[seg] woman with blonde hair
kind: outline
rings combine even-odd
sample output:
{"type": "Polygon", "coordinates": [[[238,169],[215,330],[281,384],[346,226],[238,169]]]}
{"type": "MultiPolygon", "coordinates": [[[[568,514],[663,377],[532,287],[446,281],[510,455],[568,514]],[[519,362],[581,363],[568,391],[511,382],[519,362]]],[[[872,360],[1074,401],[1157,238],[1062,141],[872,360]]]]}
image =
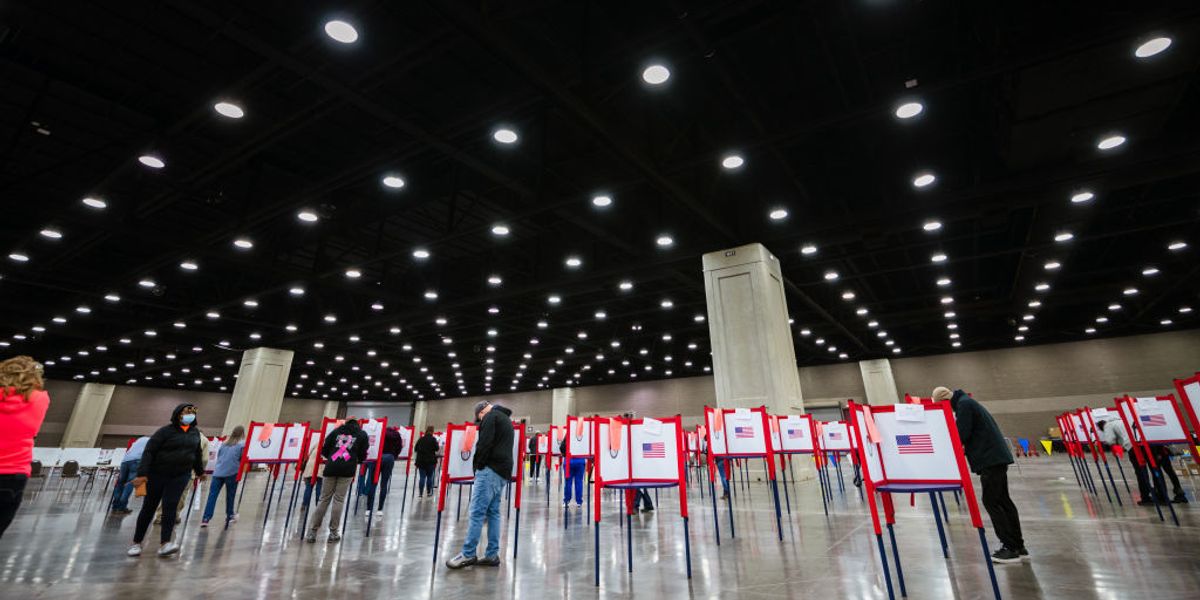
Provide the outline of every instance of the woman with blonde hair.
{"type": "Polygon", "coordinates": [[[50,400],[44,389],[41,365],[28,356],[16,356],[0,363],[0,537],[11,523],[21,502],[25,486],[31,472],[32,454],[35,437],[38,433],[45,417],[50,400]]]}

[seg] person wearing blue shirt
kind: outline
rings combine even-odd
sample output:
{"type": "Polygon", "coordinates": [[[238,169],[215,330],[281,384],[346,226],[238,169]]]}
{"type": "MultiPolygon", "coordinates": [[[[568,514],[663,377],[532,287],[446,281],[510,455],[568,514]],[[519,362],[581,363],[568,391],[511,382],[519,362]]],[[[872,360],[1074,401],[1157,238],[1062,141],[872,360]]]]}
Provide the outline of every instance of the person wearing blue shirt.
{"type": "Polygon", "coordinates": [[[134,441],[126,452],[120,466],[119,476],[114,491],[112,502],[112,514],[129,514],[133,511],[127,507],[128,501],[133,491],[132,480],[136,474],[144,450],[151,437],[148,436],[143,436],[134,441]]]}
{"type": "Polygon", "coordinates": [[[234,511],[237,486],[237,477],[244,446],[244,428],[237,425],[223,443],[218,450],[216,462],[213,469],[211,486],[202,520],[201,527],[207,527],[214,511],[217,499],[223,487],[226,491],[226,524],[236,522],[237,518],[234,511]]]}

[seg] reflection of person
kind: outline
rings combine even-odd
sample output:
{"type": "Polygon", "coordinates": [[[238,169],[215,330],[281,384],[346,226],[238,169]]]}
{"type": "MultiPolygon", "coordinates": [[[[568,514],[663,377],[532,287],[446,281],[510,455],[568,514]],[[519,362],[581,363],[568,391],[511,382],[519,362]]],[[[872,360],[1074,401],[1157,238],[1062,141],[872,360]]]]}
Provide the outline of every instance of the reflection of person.
{"type": "Polygon", "coordinates": [[[306,538],[307,543],[313,543],[331,503],[334,511],[330,517],[328,543],[334,543],[340,540],[341,515],[345,502],[345,496],[353,482],[359,464],[366,460],[369,446],[369,438],[356,419],[351,418],[328,434],[322,445],[321,452],[324,461],[323,482],[319,502],[306,538]]]}
{"type": "Polygon", "coordinates": [[[50,403],[49,395],[44,391],[41,365],[28,356],[17,356],[0,363],[0,537],[10,525],[21,503],[24,489],[31,473],[34,439],[41,427],[50,403]]]}
{"type": "Polygon", "coordinates": [[[475,474],[470,503],[468,532],[462,550],[447,562],[447,567],[457,569],[476,564],[487,566],[499,566],[500,514],[500,502],[514,469],[513,455],[514,433],[510,409],[483,401],[475,406],[474,413],[479,429],[473,461],[475,474]],[[483,559],[476,558],[477,549],[485,519],[487,524],[487,546],[483,559]]]}
{"type": "Polygon", "coordinates": [[[418,475],[417,498],[431,497],[435,478],[434,472],[440,447],[432,426],[427,426],[423,436],[414,444],[414,463],[418,471],[418,475]]]}
{"type": "Polygon", "coordinates": [[[226,492],[226,524],[236,522],[236,515],[234,511],[237,486],[237,476],[241,465],[240,461],[245,446],[244,437],[245,433],[243,426],[239,425],[234,427],[230,434],[217,450],[217,459],[212,472],[212,481],[206,505],[202,519],[201,528],[206,527],[213,515],[217,500],[223,487],[226,492]]]}
{"type": "Polygon", "coordinates": [[[142,436],[133,442],[127,451],[122,460],[112,502],[112,513],[117,514],[128,514],[132,512],[128,507],[128,501],[133,491],[132,481],[137,471],[145,446],[150,441],[150,436],[142,436]]]}
{"type": "Polygon", "coordinates": [[[980,476],[982,502],[992,521],[994,530],[1004,545],[992,555],[993,562],[1005,564],[1030,560],[1024,544],[1018,511],[1009,494],[1007,479],[1007,468],[1014,460],[1007,440],[989,412],[977,401],[961,390],[951,391],[945,387],[937,387],[931,395],[936,402],[949,400],[956,419],[958,434],[971,470],[980,476]]]}
{"type": "Polygon", "coordinates": [[[135,487],[145,484],[147,492],[137,520],[133,542],[127,552],[127,556],[140,556],[144,537],[160,504],[168,508],[163,512],[158,556],[168,556],[179,551],[179,545],[172,540],[176,519],[176,510],[193,473],[201,482],[204,478],[204,457],[200,441],[201,435],[195,424],[197,413],[195,405],[185,403],[177,406],[174,410],[169,424],[157,430],[147,444],[137,471],[137,476],[132,482],[135,487]]]}

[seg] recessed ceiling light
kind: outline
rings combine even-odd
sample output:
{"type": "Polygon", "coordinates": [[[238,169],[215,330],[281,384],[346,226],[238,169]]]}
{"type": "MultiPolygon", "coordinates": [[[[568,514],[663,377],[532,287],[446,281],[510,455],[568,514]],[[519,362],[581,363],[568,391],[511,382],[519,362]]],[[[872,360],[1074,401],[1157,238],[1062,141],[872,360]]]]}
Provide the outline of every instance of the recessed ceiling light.
{"type": "Polygon", "coordinates": [[[138,282],[138,286],[145,288],[153,288],[157,285],[154,280],[148,278],[144,278],[138,282]]]}
{"type": "Polygon", "coordinates": [[[498,128],[493,133],[493,139],[497,142],[504,144],[513,144],[517,142],[519,138],[518,134],[514,130],[506,128],[498,128]]]}
{"type": "Polygon", "coordinates": [[[153,155],[143,155],[138,157],[138,161],[145,166],[156,169],[160,169],[165,167],[165,162],[157,156],[153,155]]]}
{"type": "Polygon", "coordinates": [[[927,172],[922,172],[915,175],[912,181],[912,185],[917,188],[923,188],[933,184],[937,180],[934,174],[927,172]]]}
{"type": "Polygon", "coordinates": [[[831,270],[824,273],[823,278],[827,281],[834,281],[839,278],[839,274],[835,271],[831,270]]]}
{"type": "Polygon", "coordinates": [[[156,337],[158,333],[154,330],[147,330],[145,331],[144,332],[144,336],[149,337],[156,337]]]}
{"type": "Polygon", "coordinates": [[[103,209],[107,207],[106,201],[102,199],[94,197],[86,197],[81,200],[84,205],[94,209],[103,209]]]}
{"type": "Polygon", "coordinates": [[[547,297],[547,302],[552,305],[556,305],[560,304],[562,299],[559,295],[551,295],[547,297]]]}
{"type": "Polygon", "coordinates": [[[1100,139],[1097,143],[1097,148],[1101,150],[1110,150],[1122,145],[1126,142],[1126,138],[1119,134],[1112,134],[1100,139]]]}
{"type": "Polygon", "coordinates": [[[490,314],[499,314],[501,309],[497,306],[493,306],[488,307],[487,312],[490,314]]]}
{"type": "Polygon", "coordinates": [[[1056,233],[1054,237],[1055,241],[1060,243],[1069,241],[1073,239],[1074,237],[1073,233],[1066,231],[1061,231],[1056,233]]]}
{"type": "Polygon", "coordinates": [[[1020,332],[1027,332],[1030,328],[1026,325],[1021,325],[1016,329],[1020,332]]]}
{"type": "Polygon", "coordinates": [[[54,316],[56,317],[53,317],[52,321],[57,324],[65,324],[67,323],[67,319],[63,317],[59,316],[54,316]]]}
{"type": "Polygon", "coordinates": [[[1076,204],[1088,202],[1094,199],[1095,195],[1093,192],[1086,190],[1081,190],[1073,193],[1070,199],[1071,202],[1076,204]]]}
{"type": "Polygon", "coordinates": [[[803,255],[810,256],[817,253],[818,249],[816,245],[812,244],[806,244],[802,246],[800,251],[803,255]]]}
{"type": "Polygon", "coordinates": [[[537,329],[547,329],[549,325],[547,321],[543,320],[539,320],[536,324],[537,329]]]}
{"type": "Polygon", "coordinates": [[[412,252],[412,256],[417,259],[424,260],[430,258],[431,254],[427,249],[421,248],[417,248],[412,252]]]}
{"type": "Polygon", "coordinates": [[[496,224],[491,228],[491,232],[497,236],[507,236],[510,232],[509,226],[502,224],[496,224]]]}
{"type": "Polygon", "coordinates": [[[1014,337],[1014,341],[1020,342],[1025,340],[1025,337],[1022,335],[1017,335],[1015,336],[1014,337]]]}
{"type": "Polygon", "coordinates": [[[773,220],[781,220],[787,217],[789,213],[786,209],[782,208],[777,208],[770,211],[769,218],[773,220]]]}
{"type": "Polygon", "coordinates": [[[319,220],[319,216],[314,212],[310,210],[302,210],[297,214],[297,218],[301,221],[309,223],[317,222],[319,220]]]}
{"type": "Polygon", "coordinates": [[[721,163],[722,167],[728,170],[733,170],[741,168],[745,163],[744,158],[736,154],[730,154],[732,155],[727,155],[722,158],[721,163]]]}
{"type": "Polygon", "coordinates": [[[177,321],[173,323],[173,327],[177,328],[178,329],[183,329],[187,327],[186,323],[181,321],[177,321]]]}
{"type": "Polygon", "coordinates": [[[246,299],[243,303],[244,306],[248,308],[255,308],[259,306],[258,300],[252,299],[246,299]]]}
{"type": "Polygon", "coordinates": [[[1161,325],[1166,326],[1173,324],[1173,321],[1170,319],[1162,319],[1160,322],[1161,325]]]}
{"type": "Polygon", "coordinates": [[[348,268],[345,272],[345,276],[350,279],[359,279],[362,275],[362,271],[357,268],[348,268]]]}
{"type": "Polygon", "coordinates": [[[1100,324],[1106,323],[1108,322],[1108,318],[1104,316],[1100,316],[1095,319],[1096,324],[1097,323],[1101,323],[1100,324]]]}
{"type": "Polygon", "coordinates": [[[664,83],[669,79],[671,74],[669,69],[665,66],[660,64],[653,64],[645,68],[642,73],[642,79],[647,83],[653,85],[660,85],[664,83]]]}
{"type": "Polygon", "coordinates": [[[942,253],[938,253],[931,256],[931,262],[936,263],[940,263],[945,262],[948,258],[946,254],[942,253]]]}
{"type": "Polygon", "coordinates": [[[956,341],[951,344],[951,346],[955,348],[961,347],[961,342],[957,341],[956,341]]]}
{"type": "Polygon", "coordinates": [[[1191,313],[1193,309],[1189,306],[1181,306],[1178,310],[1178,312],[1182,314],[1186,314],[1191,313]]]}
{"type": "Polygon", "coordinates": [[[437,292],[433,290],[428,290],[424,292],[424,299],[432,301],[437,300],[439,296],[437,292]]]}
{"type": "Polygon", "coordinates": [[[937,220],[930,220],[925,222],[922,226],[923,230],[927,232],[932,232],[940,230],[944,226],[941,222],[937,220]]]}
{"type": "Polygon", "coordinates": [[[942,277],[936,280],[936,285],[943,287],[949,286],[952,283],[950,278],[946,277],[942,277]]]}
{"type": "Polygon", "coordinates": [[[673,301],[669,299],[665,299],[660,302],[660,306],[665,309],[671,309],[674,305],[673,301]]]}
{"type": "Polygon", "coordinates": [[[673,238],[670,235],[662,234],[656,238],[656,244],[661,247],[668,247],[674,244],[673,238]]]}
{"type": "Polygon", "coordinates": [[[247,250],[253,248],[254,245],[252,241],[247,238],[238,238],[233,241],[233,245],[238,249],[247,250]]]}
{"type": "Polygon", "coordinates": [[[331,313],[332,314],[326,314],[323,318],[324,322],[329,323],[336,323],[338,319],[336,315],[331,313]]]}
{"type": "Polygon", "coordinates": [[[13,252],[8,255],[10,260],[23,263],[29,261],[30,259],[28,255],[18,252],[13,252]]]}
{"type": "Polygon", "coordinates": [[[857,295],[852,291],[848,290],[843,292],[841,296],[843,300],[847,300],[847,301],[855,299],[857,295]]]}
{"type": "Polygon", "coordinates": [[[1096,329],[1093,327],[1089,327],[1084,330],[1086,334],[1092,334],[1096,333],[1096,329]]]}
{"type": "Polygon", "coordinates": [[[947,311],[945,312],[944,313],[944,318],[951,319],[956,317],[956,312],[952,311],[947,311]]]}
{"type": "Polygon", "coordinates": [[[1112,303],[1107,307],[1109,311],[1113,312],[1118,311],[1122,309],[1122,305],[1118,303],[1112,303]]]}
{"type": "Polygon", "coordinates": [[[610,206],[613,202],[612,198],[607,195],[596,195],[591,200],[592,204],[597,207],[601,207],[601,208],[610,206]]]}
{"type": "MultiPolygon", "coordinates": [[[[872,320],[867,323],[868,327],[873,329],[879,327],[879,322],[875,320],[872,320]]],[[[805,329],[801,331],[801,335],[806,336],[810,334],[810,330],[805,329]]]]}
{"type": "Polygon", "coordinates": [[[1025,321],[1031,321],[1035,319],[1035,315],[1026,313],[1028,314],[1023,315],[1022,318],[1025,321]]]}
{"type": "Polygon", "coordinates": [[[406,184],[405,180],[401,177],[396,175],[387,175],[382,178],[382,182],[384,186],[393,189],[398,189],[403,188],[406,184]]]}
{"type": "Polygon", "coordinates": [[[706,316],[702,314],[698,314],[693,316],[693,321],[697,323],[701,323],[706,321],[706,316]]]}
{"type": "Polygon", "coordinates": [[[381,302],[375,301],[377,302],[372,303],[371,308],[372,310],[376,311],[380,311],[384,310],[385,307],[382,302],[381,302]]]}
{"type": "Polygon", "coordinates": [[[625,280],[627,281],[621,281],[618,286],[621,291],[631,291],[635,285],[631,281],[625,280]]]}
{"type": "Polygon", "coordinates": [[[49,239],[57,240],[62,238],[63,234],[59,230],[52,228],[44,228],[38,233],[42,236],[49,239]]]}
{"type": "Polygon", "coordinates": [[[220,313],[214,310],[206,312],[206,317],[209,319],[219,319],[220,317],[220,313]]]}
{"type": "Polygon", "coordinates": [[[860,316],[865,316],[865,315],[869,314],[869,309],[868,309],[864,307],[859,307],[861,308],[856,309],[856,314],[860,316]]]}
{"type": "Polygon", "coordinates": [[[1129,296],[1136,295],[1140,292],[1136,287],[1128,287],[1123,290],[1123,295],[1129,296]]]}
{"type": "Polygon", "coordinates": [[[1042,292],[1050,290],[1050,284],[1043,282],[1041,282],[1035,285],[1035,291],[1042,292]]]}
{"type": "Polygon", "coordinates": [[[1141,271],[1144,276],[1154,276],[1160,273],[1159,269],[1152,266],[1148,266],[1141,271]]]}
{"type": "Polygon", "coordinates": [[[1041,306],[1042,305],[1041,301],[1035,300],[1028,302],[1028,306],[1031,308],[1036,308],[1041,306]]]}
{"type": "Polygon", "coordinates": [[[1172,251],[1176,251],[1181,250],[1187,247],[1187,243],[1183,241],[1174,241],[1168,244],[1168,250],[1172,251]]]}
{"type": "Polygon", "coordinates": [[[954,302],[954,301],[953,297],[949,296],[945,296],[940,299],[940,303],[943,304],[950,304],[954,302]]]}
{"type": "Polygon", "coordinates": [[[1045,262],[1044,269],[1048,271],[1058,270],[1062,265],[1057,261],[1051,261],[1045,262]]]}
{"type": "Polygon", "coordinates": [[[294,286],[289,289],[289,294],[293,296],[297,296],[297,297],[305,295],[306,292],[304,288],[299,286],[294,286]]]}
{"type": "Polygon", "coordinates": [[[235,119],[239,119],[243,117],[245,113],[241,106],[227,101],[222,101],[214,104],[213,109],[219,114],[228,118],[235,119]]]}
{"type": "Polygon", "coordinates": [[[189,260],[185,260],[180,263],[180,268],[186,271],[195,271],[199,268],[198,264],[194,261],[189,260]]]}
{"type": "Polygon", "coordinates": [[[917,116],[923,112],[923,104],[916,101],[912,101],[903,103],[896,107],[894,113],[897,118],[904,119],[909,119],[917,116]]]}
{"type": "Polygon", "coordinates": [[[1159,36],[1148,40],[1137,46],[1134,53],[1136,58],[1147,58],[1158,54],[1164,51],[1170,47],[1172,43],[1172,38],[1159,36]]]}
{"type": "Polygon", "coordinates": [[[119,294],[113,293],[109,293],[104,296],[105,300],[111,303],[119,302],[121,298],[120,298],[119,294]]]}
{"type": "Polygon", "coordinates": [[[487,283],[493,286],[497,286],[501,285],[503,281],[501,276],[497,275],[490,275],[487,279],[487,283]]]}
{"type": "Polygon", "coordinates": [[[324,26],[324,32],[331,38],[338,42],[345,44],[355,43],[358,39],[359,35],[355,27],[346,21],[338,20],[330,20],[324,26]]]}

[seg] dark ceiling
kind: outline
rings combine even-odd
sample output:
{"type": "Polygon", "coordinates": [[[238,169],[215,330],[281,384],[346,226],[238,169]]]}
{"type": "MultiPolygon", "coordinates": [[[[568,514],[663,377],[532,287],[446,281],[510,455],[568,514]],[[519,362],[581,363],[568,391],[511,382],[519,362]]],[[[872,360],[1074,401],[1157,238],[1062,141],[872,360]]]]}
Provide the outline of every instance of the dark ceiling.
{"type": "Polygon", "coordinates": [[[168,2],[6,3],[0,9],[0,220],[7,248],[0,256],[3,353],[31,354],[46,362],[49,377],[229,390],[241,349],[264,345],[297,350],[288,392],[300,396],[401,400],[700,374],[710,367],[700,255],[731,246],[761,241],[782,260],[800,365],[941,353],[1197,327],[1200,234],[1200,6],[1193,2],[988,3],[897,0],[671,2],[168,2]],[[323,31],[332,18],[353,23],[360,39],[340,44],[323,31]],[[1134,48],[1157,35],[1172,38],[1165,52],[1139,59],[1134,48]],[[650,86],[641,74],[652,63],[669,67],[668,82],[650,86]],[[912,119],[897,118],[896,106],[915,99],[925,110],[912,119]],[[237,103],[245,116],[234,120],[213,110],[218,100],[237,103]],[[1128,141],[1105,152],[1096,143],[1115,132],[1128,141]],[[498,126],[518,133],[515,145],[492,140],[498,126]],[[922,171],[936,174],[935,184],[916,189],[912,179],[922,171]],[[721,167],[729,153],[745,159],[738,170],[721,167]],[[142,154],[162,158],[161,170],[140,164],[142,154]],[[389,174],[404,178],[401,190],[381,183],[389,174]],[[612,197],[610,207],[593,206],[597,193],[612,197]],[[1089,202],[1070,201],[1082,189],[1095,193],[1089,202]]]}

